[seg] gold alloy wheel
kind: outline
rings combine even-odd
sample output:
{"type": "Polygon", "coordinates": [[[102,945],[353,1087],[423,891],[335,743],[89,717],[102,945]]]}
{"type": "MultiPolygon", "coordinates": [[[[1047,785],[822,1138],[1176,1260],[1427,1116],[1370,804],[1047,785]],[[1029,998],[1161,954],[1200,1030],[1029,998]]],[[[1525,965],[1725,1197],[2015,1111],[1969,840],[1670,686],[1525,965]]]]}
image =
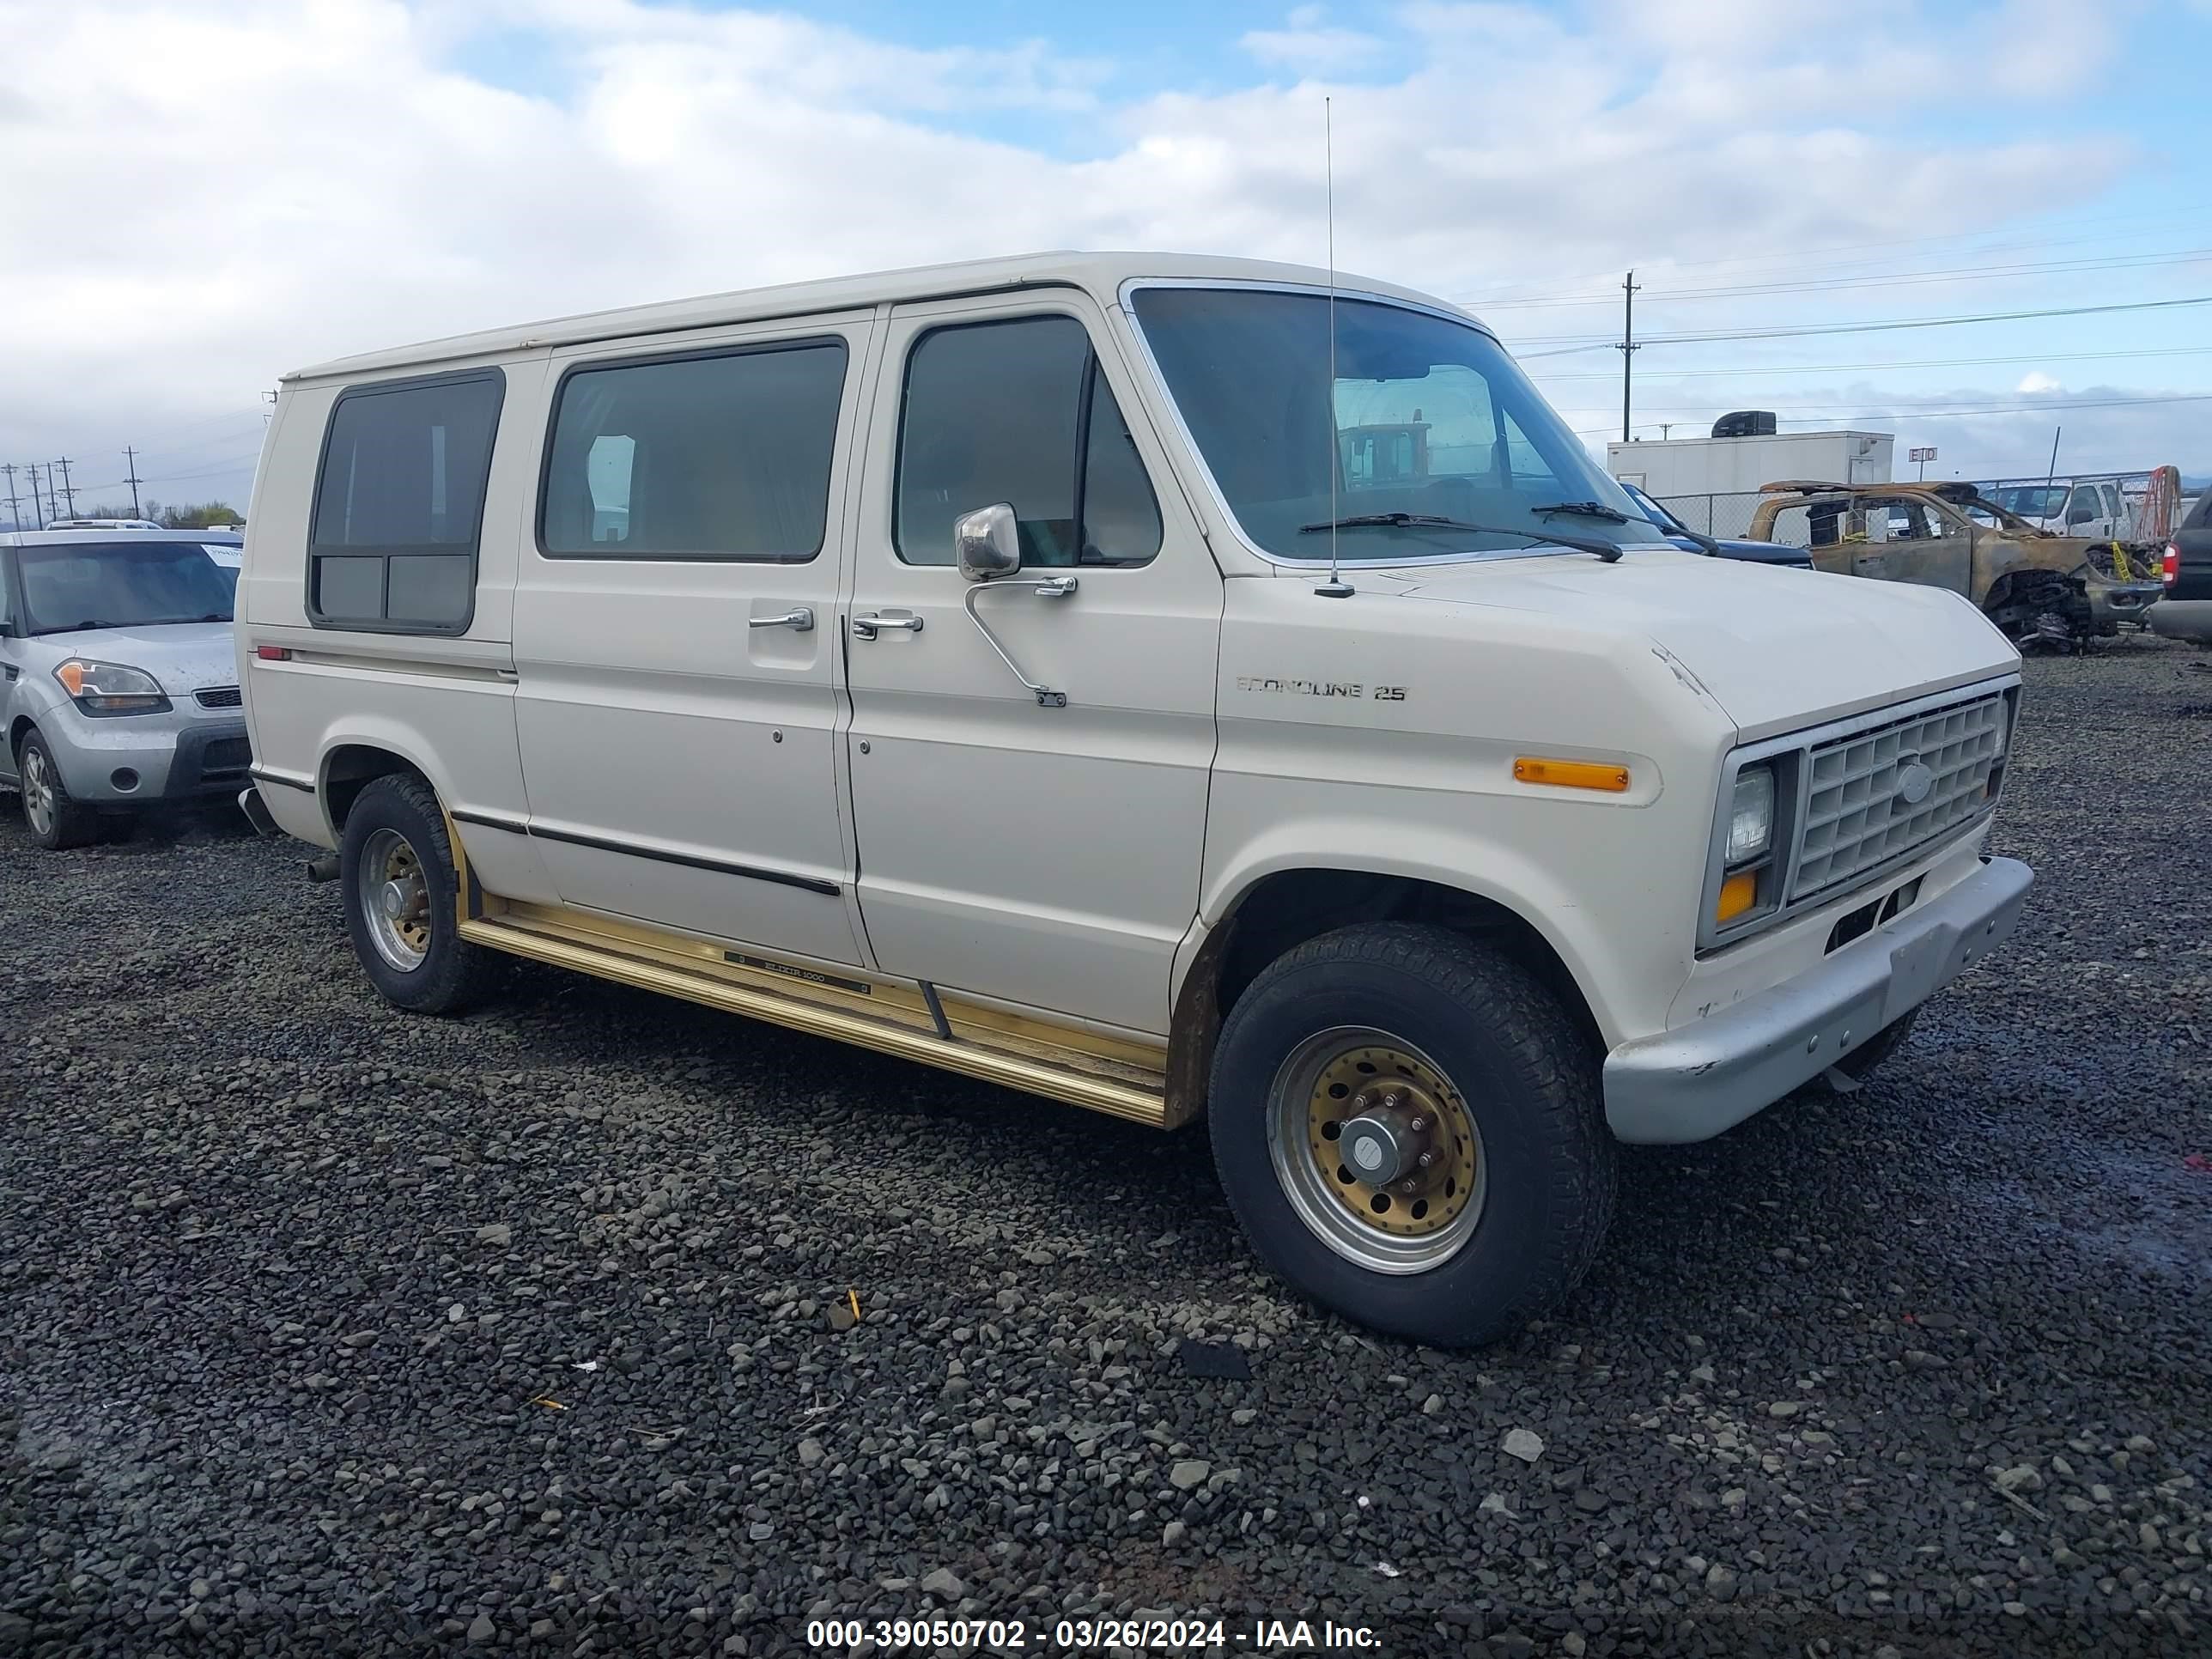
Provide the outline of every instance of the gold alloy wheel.
{"type": "Polygon", "coordinates": [[[402,972],[411,972],[422,964],[432,944],[428,883],[419,856],[410,843],[395,830],[380,829],[374,832],[362,849],[356,878],[362,909],[374,947],[388,964],[402,972]]]}
{"type": "Polygon", "coordinates": [[[1297,1047],[1279,1072],[1268,1104],[1270,1153],[1279,1182],[1305,1224],[1338,1255],[1369,1270],[1401,1274],[1427,1271],[1455,1255],[1472,1235],[1486,1197],[1486,1166],[1480,1130],[1463,1097],[1441,1067],[1410,1042],[1372,1028],[1342,1027],[1320,1032],[1297,1047]]]}

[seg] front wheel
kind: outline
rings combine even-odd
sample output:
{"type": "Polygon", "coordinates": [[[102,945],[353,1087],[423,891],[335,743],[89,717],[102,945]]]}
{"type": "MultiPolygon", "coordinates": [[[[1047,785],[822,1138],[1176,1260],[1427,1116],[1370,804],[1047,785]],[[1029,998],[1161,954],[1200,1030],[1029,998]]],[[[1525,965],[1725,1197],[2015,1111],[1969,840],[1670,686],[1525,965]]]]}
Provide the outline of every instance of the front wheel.
{"type": "Polygon", "coordinates": [[[394,774],[376,779],[363,788],[344,820],[340,872],[349,934],[362,966],[385,1000],[409,1011],[443,1015],[461,1011],[479,999],[496,968],[492,953],[459,937],[458,878],[445,820],[434,794],[419,778],[394,774]]]}
{"type": "Polygon", "coordinates": [[[25,733],[17,757],[19,781],[27,825],[34,842],[48,850],[64,850],[82,846],[98,838],[102,825],[95,811],[72,799],[45,738],[35,728],[25,733]]]}
{"type": "Polygon", "coordinates": [[[1262,1259],[1295,1289],[1358,1323],[1438,1346],[1472,1346],[1502,1337],[1561,1301],[1593,1261],[1611,1218],[1615,1147],[1601,1118],[1596,1055],[1556,999],[1524,969],[1495,949],[1431,927],[1385,922],[1346,927],[1301,945],[1265,969],[1231,1011],[1218,1045],[1208,1116],[1216,1161],[1231,1206],[1262,1259]]]}

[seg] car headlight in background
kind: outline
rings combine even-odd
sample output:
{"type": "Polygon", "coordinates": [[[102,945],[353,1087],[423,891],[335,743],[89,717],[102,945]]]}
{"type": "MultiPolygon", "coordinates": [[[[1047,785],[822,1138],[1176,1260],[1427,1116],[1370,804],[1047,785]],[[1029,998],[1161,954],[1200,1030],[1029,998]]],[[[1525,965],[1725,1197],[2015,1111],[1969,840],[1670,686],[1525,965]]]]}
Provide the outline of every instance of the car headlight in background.
{"type": "Polygon", "coordinates": [[[1723,859],[1724,864],[1733,866],[1765,854],[1771,844],[1774,821],[1775,792],[1773,772],[1768,766],[1747,768],[1738,775],[1735,786],[1723,859]]]}
{"type": "Polygon", "coordinates": [[[137,668],[95,660],[74,658],[58,665],[53,675],[84,713],[99,715],[165,712],[172,706],[161,686],[152,676],[137,668]]]}

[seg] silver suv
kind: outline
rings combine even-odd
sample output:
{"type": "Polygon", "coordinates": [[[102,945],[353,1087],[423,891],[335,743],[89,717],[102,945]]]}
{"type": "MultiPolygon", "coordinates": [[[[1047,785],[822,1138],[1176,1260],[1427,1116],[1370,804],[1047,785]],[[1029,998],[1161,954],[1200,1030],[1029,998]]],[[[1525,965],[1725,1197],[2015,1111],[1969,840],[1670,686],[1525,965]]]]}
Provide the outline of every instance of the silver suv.
{"type": "Polygon", "coordinates": [[[222,568],[191,532],[99,530],[0,535],[0,781],[19,787],[33,838],[52,850],[127,833],[138,809],[153,803],[236,793],[246,785],[251,751],[240,706],[231,627],[235,572],[222,568]]]}

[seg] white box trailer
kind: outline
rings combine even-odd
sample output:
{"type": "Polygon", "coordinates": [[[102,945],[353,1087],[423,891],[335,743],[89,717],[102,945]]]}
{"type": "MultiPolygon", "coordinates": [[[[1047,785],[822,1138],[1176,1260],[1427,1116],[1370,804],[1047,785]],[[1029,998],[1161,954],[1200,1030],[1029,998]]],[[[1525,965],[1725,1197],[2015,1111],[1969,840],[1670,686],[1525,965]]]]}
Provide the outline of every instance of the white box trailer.
{"type": "Polygon", "coordinates": [[[1753,492],[1769,482],[1812,480],[1850,484],[1892,483],[1893,434],[1846,430],[1724,438],[1699,437],[1655,441],[1608,442],[1606,467],[1614,478],[1637,484],[1654,497],[1753,492]]]}

